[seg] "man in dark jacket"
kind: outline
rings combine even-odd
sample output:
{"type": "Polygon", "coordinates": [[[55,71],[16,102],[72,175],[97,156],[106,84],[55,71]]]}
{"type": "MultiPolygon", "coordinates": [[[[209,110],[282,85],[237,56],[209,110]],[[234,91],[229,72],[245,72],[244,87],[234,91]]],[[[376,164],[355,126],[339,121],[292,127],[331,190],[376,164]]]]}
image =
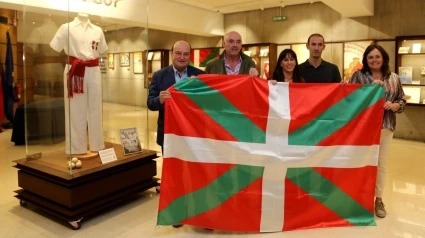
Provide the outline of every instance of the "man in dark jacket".
{"type": "MultiPolygon", "coordinates": [[[[174,84],[187,77],[196,76],[205,72],[189,65],[191,47],[189,43],[185,41],[176,41],[171,49],[171,53],[172,65],[164,68],[154,73],[149,89],[149,93],[147,103],[149,109],[153,111],[159,111],[157,133],[157,144],[160,145],[163,153],[164,129],[164,104],[165,100],[171,97],[170,93],[166,90],[174,84]]],[[[182,226],[180,223],[172,226],[178,228],[182,226]]]]}
{"type": "Polygon", "coordinates": [[[153,111],[159,111],[157,133],[157,144],[161,146],[161,150],[163,150],[164,130],[164,101],[171,96],[167,89],[184,78],[198,75],[204,73],[203,71],[189,65],[190,59],[190,53],[191,47],[187,41],[176,41],[171,49],[171,53],[172,65],[164,68],[158,71],[153,74],[152,81],[149,87],[149,93],[147,103],[148,108],[153,111]]]}
{"type": "Polygon", "coordinates": [[[219,57],[208,62],[205,69],[205,73],[216,74],[225,74],[229,75],[248,74],[252,77],[259,75],[255,63],[249,56],[245,55],[242,51],[242,42],[241,35],[237,32],[233,31],[228,33],[224,36],[223,46],[225,49],[223,53],[219,57]]]}

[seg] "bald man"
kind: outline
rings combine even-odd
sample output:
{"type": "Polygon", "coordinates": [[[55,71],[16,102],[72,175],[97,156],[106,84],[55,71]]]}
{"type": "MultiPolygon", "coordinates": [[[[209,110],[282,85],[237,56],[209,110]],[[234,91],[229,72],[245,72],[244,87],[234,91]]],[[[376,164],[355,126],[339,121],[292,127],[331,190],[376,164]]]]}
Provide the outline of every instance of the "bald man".
{"type": "Polygon", "coordinates": [[[152,81],[149,87],[149,93],[147,103],[149,110],[155,111],[159,111],[157,131],[157,144],[161,146],[161,150],[163,150],[164,128],[164,103],[167,98],[170,98],[170,93],[165,90],[181,80],[187,77],[200,75],[204,73],[203,71],[189,65],[190,59],[190,53],[191,47],[189,43],[185,41],[176,41],[171,48],[171,53],[172,65],[164,68],[158,71],[153,74],[152,81]]]}
{"type": "Polygon", "coordinates": [[[216,74],[223,74],[232,75],[247,74],[253,77],[258,76],[259,74],[256,68],[255,62],[248,56],[242,52],[242,41],[241,36],[237,31],[232,31],[225,34],[223,43],[224,51],[219,57],[208,62],[205,69],[205,73],[216,74]]]}

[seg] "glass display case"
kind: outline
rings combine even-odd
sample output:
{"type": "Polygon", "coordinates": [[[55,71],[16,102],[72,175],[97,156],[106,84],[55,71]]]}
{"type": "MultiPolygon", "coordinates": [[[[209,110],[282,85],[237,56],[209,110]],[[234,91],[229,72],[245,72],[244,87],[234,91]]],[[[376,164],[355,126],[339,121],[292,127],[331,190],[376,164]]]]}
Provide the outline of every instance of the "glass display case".
{"type": "Polygon", "coordinates": [[[155,113],[148,113],[146,106],[147,91],[145,82],[153,67],[146,67],[148,60],[142,53],[147,51],[148,39],[147,12],[148,0],[125,2],[114,4],[110,1],[84,1],[64,0],[56,2],[38,2],[26,0],[22,10],[12,11],[12,18],[19,19],[19,24],[2,27],[2,31],[9,32],[4,47],[12,51],[4,61],[13,66],[6,69],[10,77],[14,95],[21,98],[11,102],[16,109],[13,120],[12,142],[17,146],[25,146],[25,153],[20,160],[14,161],[18,170],[18,182],[21,189],[15,192],[24,207],[29,203],[65,220],[75,229],[80,228],[83,217],[122,200],[125,196],[154,187],[159,191],[156,175],[156,151],[150,149],[150,138],[155,137],[155,133],[149,136],[149,131],[156,131],[155,124],[149,129],[149,117],[156,117],[155,113]],[[137,23],[121,20],[119,25],[115,19],[122,19],[128,4],[139,9],[137,23]]]}

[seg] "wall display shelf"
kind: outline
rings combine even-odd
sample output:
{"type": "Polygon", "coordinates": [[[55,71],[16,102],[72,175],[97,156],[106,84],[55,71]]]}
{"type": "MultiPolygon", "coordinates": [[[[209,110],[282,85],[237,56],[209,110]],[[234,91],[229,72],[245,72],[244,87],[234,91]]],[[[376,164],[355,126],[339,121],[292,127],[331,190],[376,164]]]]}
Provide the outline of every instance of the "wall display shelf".
{"type": "Polygon", "coordinates": [[[411,77],[407,81],[412,83],[403,83],[402,86],[406,96],[407,104],[403,113],[397,115],[397,128],[394,134],[395,138],[409,139],[410,140],[425,141],[425,134],[423,134],[424,128],[423,119],[425,115],[425,51],[425,35],[420,35],[416,36],[397,36],[395,42],[395,71],[405,81],[405,79],[411,77]],[[413,53],[414,50],[417,53],[413,53]]]}
{"type": "Polygon", "coordinates": [[[152,80],[153,73],[169,65],[170,51],[171,50],[163,49],[152,49],[146,52],[145,50],[143,60],[144,58],[144,62],[147,56],[147,65],[146,69],[142,69],[144,70],[145,80],[144,86],[145,88],[149,88],[149,86],[152,80]]]}
{"type": "Polygon", "coordinates": [[[260,77],[267,79],[271,78],[277,62],[277,44],[271,43],[263,43],[259,44],[244,44],[241,50],[252,58],[256,64],[256,68],[260,73],[260,77]]]}
{"type": "Polygon", "coordinates": [[[425,71],[424,73],[425,65],[425,36],[396,36],[396,65],[395,69],[397,74],[398,73],[401,79],[406,76],[406,69],[410,69],[409,75],[406,77],[412,77],[408,81],[413,83],[403,83],[402,86],[404,90],[408,100],[408,105],[423,105],[425,98],[425,71]],[[415,51],[420,53],[412,53],[414,49],[415,51]],[[411,98],[414,98],[415,100],[411,102],[411,98]],[[408,53],[399,53],[402,51],[408,53]]]}
{"type": "Polygon", "coordinates": [[[83,160],[82,169],[74,169],[72,174],[66,166],[69,158],[64,151],[39,157],[30,157],[14,161],[18,170],[18,184],[22,189],[15,191],[22,207],[33,206],[42,210],[69,223],[73,229],[80,229],[82,220],[98,213],[108,207],[119,205],[139,192],[155,187],[159,194],[159,184],[156,178],[156,160],[157,156],[155,151],[145,150],[140,153],[124,156],[123,147],[117,144],[107,143],[107,148],[113,148],[117,156],[118,160],[106,164],[102,164],[99,157],[83,160]]]}

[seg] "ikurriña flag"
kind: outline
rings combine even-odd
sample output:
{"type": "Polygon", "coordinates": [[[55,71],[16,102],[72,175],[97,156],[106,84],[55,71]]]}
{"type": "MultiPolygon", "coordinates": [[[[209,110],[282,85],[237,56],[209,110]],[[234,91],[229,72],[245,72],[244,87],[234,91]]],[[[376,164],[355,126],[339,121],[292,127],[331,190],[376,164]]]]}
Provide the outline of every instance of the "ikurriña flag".
{"type": "Polygon", "coordinates": [[[364,226],[375,225],[373,207],[377,160],[383,113],[384,93],[382,87],[375,85],[360,85],[280,83],[276,85],[262,79],[244,76],[201,75],[196,78],[183,80],[169,89],[172,97],[165,102],[164,155],[158,221],[159,225],[186,224],[221,230],[255,232],[283,231],[301,229],[342,226],[364,226]]]}

